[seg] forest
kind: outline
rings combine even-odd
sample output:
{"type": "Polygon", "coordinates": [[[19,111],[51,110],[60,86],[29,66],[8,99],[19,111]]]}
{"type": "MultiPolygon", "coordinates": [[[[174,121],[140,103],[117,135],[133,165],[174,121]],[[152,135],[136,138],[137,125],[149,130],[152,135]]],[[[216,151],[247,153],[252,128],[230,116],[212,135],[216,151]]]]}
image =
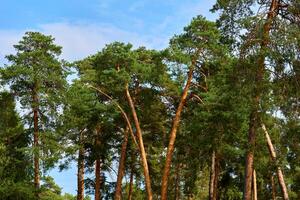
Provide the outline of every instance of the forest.
{"type": "Polygon", "coordinates": [[[7,63],[0,68],[0,200],[87,200],[91,199],[140,200],[240,200],[280,200],[300,200],[300,0],[217,0],[210,11],[219,15],[216,21],[209,21],[199,13],[177,34],[170,38],[168,47],[160,50],[134,46],[120,41],[113,42],[86,58],[73,62],[61,59],[62,47],[57,44],[53,36],[28,30],[14,47],[15,53],[6,56],[7,63]],[[72,166],[76,168],[77,194],[63,193],[60,187],[48,173],[52,168],[60,168],[61,177],[72,166]]]}

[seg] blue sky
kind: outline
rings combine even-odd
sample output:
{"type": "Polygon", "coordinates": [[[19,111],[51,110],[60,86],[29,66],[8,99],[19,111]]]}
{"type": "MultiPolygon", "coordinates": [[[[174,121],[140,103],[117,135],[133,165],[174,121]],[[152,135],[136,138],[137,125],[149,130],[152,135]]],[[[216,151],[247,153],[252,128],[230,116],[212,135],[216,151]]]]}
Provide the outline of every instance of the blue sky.
{"type": "MultiPolygon", "coordinates": [[[[14,52],[12,45],[17,43],[21,38],[25,31],[39,31],[45,34],[50,34],[56,38],[56,43],[63,47],[63,51],[62,58],[66,59],[70,61],[77,60],[94,53],[101,49],[105,44],[115,41],[130,42],[135,46],[145,46],[149,48],[162,49],[168,45],[168,40],[175,34],[180,33],[184,26],[188,24],[193,17],[200,14],[211,20],[215,20],[216,16],[208,11],[216,0],[126,0],[7,0],[1,2],[0,13],[0,67],[5,61],[4,56],[14,52]]],[[[76,166],[72,166],[70,170],[60,173],[55,169],[51,171],[57,183],[62,187],[64,192],[76,194],[76,166]]]]}

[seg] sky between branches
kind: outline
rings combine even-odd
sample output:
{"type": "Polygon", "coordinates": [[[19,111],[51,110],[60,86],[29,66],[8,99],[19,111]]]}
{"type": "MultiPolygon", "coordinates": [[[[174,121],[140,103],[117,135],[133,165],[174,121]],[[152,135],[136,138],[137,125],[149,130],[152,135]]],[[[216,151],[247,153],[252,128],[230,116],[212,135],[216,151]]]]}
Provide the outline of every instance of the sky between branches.
{"type": "MultiPolygon", "coordinates": [[[[55,43],[63,47],[62,58],[71,61],[77,60],[83,58],[100,50],[106,44],[115,41],[128,42],[132,43],[135,47],[141,46],[145,46],[149,48],[161,49],[167,46],[169,40],[173,35],[181,32],[184,26],[188,24],[193,17],[200,14],[213,21],[217,16],[209,12],[215,0],[46,0],[42,1],[38,0],[10,0],[1,2],[0,13],[0,67],[6,62],[5,55],[14,53],[13,46],[19,41],[26,31],[38,31],[43,33],[52,35],[55,39],[55,43]]],[[[52,170],[49,174],[54,177],[57,184],[66,192],[76,194],[76,167],[72,165],[69,170],[59,173],[57,169],[52,170]]]]}

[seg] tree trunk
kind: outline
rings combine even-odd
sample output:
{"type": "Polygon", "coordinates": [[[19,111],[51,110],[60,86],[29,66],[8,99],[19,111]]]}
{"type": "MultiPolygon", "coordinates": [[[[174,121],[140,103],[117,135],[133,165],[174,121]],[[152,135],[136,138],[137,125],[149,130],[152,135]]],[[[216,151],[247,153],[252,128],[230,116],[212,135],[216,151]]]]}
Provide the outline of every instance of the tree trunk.
{"type": "Polygon", "coordinates": [[[260,85],[263,79],[265,67],[265,57],[263,53],[266,49],[269,42],[269,34],[271,27],[273,19],[276,17],[278,8],[278,0],[272,0],[266,20],[263,27],[263,31],[262,38],[260,46],[260,51],[262,55],[258,57],[257,63],[258,67],[256,74],[256,81],[255,79],[256,89],[253,104],[253,109],[250,115],[250,121],[248,134],[248,142],[250,146],[247,152],[246,160],[245,175],[244,200],[251,200],[251,193],[252,189],[251,189],[253,169],[254,148],[255,140],[255,134],[257,125],[259,106],[261,95],[263,91],[261,91],[260,85]]]}
{"type": "Polygon", "coordinates": [[[274,177],[275,176],[271,175],[271,180],[272,194],[272,200],[276,200],[276,190],[275,186],[274,177]]]}
{"type": "Polygon", "coordinates": [[[101,198],[101,194],[100,190],[101,186],[101,160],[99,159],[97,159],[95,163],[95,200],[100,200],[101,198]]]}
{"type": "Polygon", "coordinates": [[[138,140],[141,157],[141,160],[144,172],[145,179],[145,183],[148,199],[148,200],[152,200],[153,196],[152,195],[151,183],[148,166],[147,160],[147,156],[145,150],[142,135],[142,133],[137,115],[134,104],[128,89],[128,84],[126,87],[126,94],[127,100],[130,106],[134,121],[136,129],[136,132],[138,140]]]}
{"type": "Polygon", "coordinates": [[[37,88],[36,83],[33,90],[33,105],[34,131],[34,139],[33,143],[34,153],[34,185],[37,190],[40,188],[40,183],[39,166],[39,137],[38,116],[38,112],[39,108],[38,103],[39,100],[38,99],[37,88]]]}
{"type": "Polygon", "coordinates": [[[248,138],[248,142],[250,146],[250,147],[248,150],[246,159],[245,176],[244,199],[245,200],[251,200],[252,183],[253,173],[253,161],[254,155],[255,137],[255,124],[257,119],[256,118],[257,113],[254,113],[254,111],[250,117],[250,122],[249,126],[250,128],[248,138]],[[255,115],[255,117],[252,116],[255,115]]]}
{"type": "MultiPolygon", "coordinates": [[[[96,155],[95,168],[95,200],[100,200],[101,198],[101,194],[100,190],[101,186],[101,158],[99,154],[99,152],[98,151],[96,155]]],[[[96,149],[99,150],[100,144],[100,126],[97,126],[96,128],[95,145],[96,149]]]]}
{"type": "Polygon", "coordinates": [[[133,160],[131,164],[130,180],[129,189],[128,196],[128,200],[131,200],[132,199],[133,185],[134,167],[133,160]]]}
{"type": "Polygon", "coordinates": [[[278,178],[278,182],[279,182],[282,193],[284,200],[288,200],[289,199],[286,185],[284,179],[283,173],[281,169],[277,164],[276,161],[277,163],[276,157],[277,159],[276,152],[273,145],[270,137],[266,128],[264,124],[263,123],[261,124],[263,131],[264,131],[267,142],[267,144],[272,161],[275,162],[277,170],[276,168],[276,170],[278,178]]]}
{"type": "Polygon", "coordinates": [[[219,168],[219,159],[214,150],[212,154],[211,167],[209,189],[209,200],[217,200],[218,184],[218,178],[220,169],[219,168]]]}
{"type": "Polygon", "coordinates": [[[121,153],[118,170],[118,174],[117,178],[115,194],[114,199],[117,200],[121,200],[122,198],[122,180],[124,175],[125,167],[126,152],[128,140],[128,137],[129,131],[127,126],[126,129],[124,133],[124,138],[121,149],[121,153]]]}
{"type": "Polygon", "coordinates": [[[78,153],[78,165],[77,184],[77,200],[84,200],[84,153],[85,151],[83,145],[83,134],[81,131],[80,135],[79,140],[80,147],[78,153]]]}
{"type": "Polygon", "coordinates": [[[193,75],[194,68],[195,64],[195,61],[193,61],[192,65],[189,70],[188,74],[188,78],[181,97],[178,107],[176,111],[175,117],[174,117],[170,133],[170,137],[167,152],[164,170],[163,173],[161,189],[161,200],[167,200],[168,180],[168,176],[169,178],[171,164],[173,152],[174,152],[174,146],[176,138],[176,135],[180,120],[181,113],[185,104],[188,93],[188,91],[190,87],[193,75]]]}
{"type": "Polygon", "coordinates": [[[257,200],[257,185],[256,176],[256,172],[254,168],[253,171],[253,200],[257,200]]]}

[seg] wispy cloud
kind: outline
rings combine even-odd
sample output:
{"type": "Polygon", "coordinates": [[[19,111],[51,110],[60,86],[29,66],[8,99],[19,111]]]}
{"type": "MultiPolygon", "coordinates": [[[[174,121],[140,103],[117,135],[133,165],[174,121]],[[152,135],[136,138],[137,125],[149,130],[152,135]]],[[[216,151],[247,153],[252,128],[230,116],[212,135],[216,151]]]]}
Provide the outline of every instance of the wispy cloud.
{"type": "MultiPolygon", "coordinates": [[[[110,13],[108,16],[118,16],[118,20],[109,24],[105,23],[96,23],[85,21],[65,21],[60,21],[53,23],[44,23],[39,25],[35,25],[36,29],[30,29],[33,31],[39,31],[43,33],[52,35],[56,39],[55,43],[63,47],[63,51],[62,58],[72,61],[83,58],[100,50],[108,43],[115,41],[128,42],[132,43],[135,47],[140,46],[145,46],[149,48],[161,49],[167,46],[169,39],[173,34],[177,34],[181,32],[183,27],[188,24],[192,17],[201,14],[213,20],[216,17],[209,13],[209,9],[213,4],[214,0],[187,1],[187,2],[172,0],[165,0],[162,4],[167,12],[153,21],[147,19],[152,16],[132,15],[127,12],[141,12],[151,5],[159,2],[159,0],[143,0],[134,2],[128,5],[126,12],[121,12],[121,6],[119,9],[110,9],[118,2],[115,0],[100,0],[97,9],[110,13]]],[[[5,62],[4,56],[13,52],[13,44],[16,44],[27,30],[10,30],[0,29],[0,64],[5,62]]]]}
{"type": "Polygon", "coordinates": [[[4,30],[0,30],[0,63],[5,63],[5,56],[13,52],[14,50],[13,45],[17,43],[22,36],[24,32],[25,31],[18,31],[4,30]]]}
{"type": "MultiPolygon", "coordinates": [[[[134,47],[143,46],[150,48],[160,49],[166,47],[168,38],[154,35],[141,35],[137,33],[128,31],[112,26],[104,24],[94,24],[72,23],[60,22],[62,23],[52,23],[40,25],[37,29],[31,31],[39,31],[45,34],[52,35],[55,39],[55,43],[63,47],[63,51],[62,58],[73,61],[95,53],[103,48],[107,44],[116,41],[133,43],[134,47]]],[[[13,45],[19,41],[26,30],[18,31],[10,31],[0,30],[0,53],[2,64],[5,55],[13,52],[13,45]]]]}

